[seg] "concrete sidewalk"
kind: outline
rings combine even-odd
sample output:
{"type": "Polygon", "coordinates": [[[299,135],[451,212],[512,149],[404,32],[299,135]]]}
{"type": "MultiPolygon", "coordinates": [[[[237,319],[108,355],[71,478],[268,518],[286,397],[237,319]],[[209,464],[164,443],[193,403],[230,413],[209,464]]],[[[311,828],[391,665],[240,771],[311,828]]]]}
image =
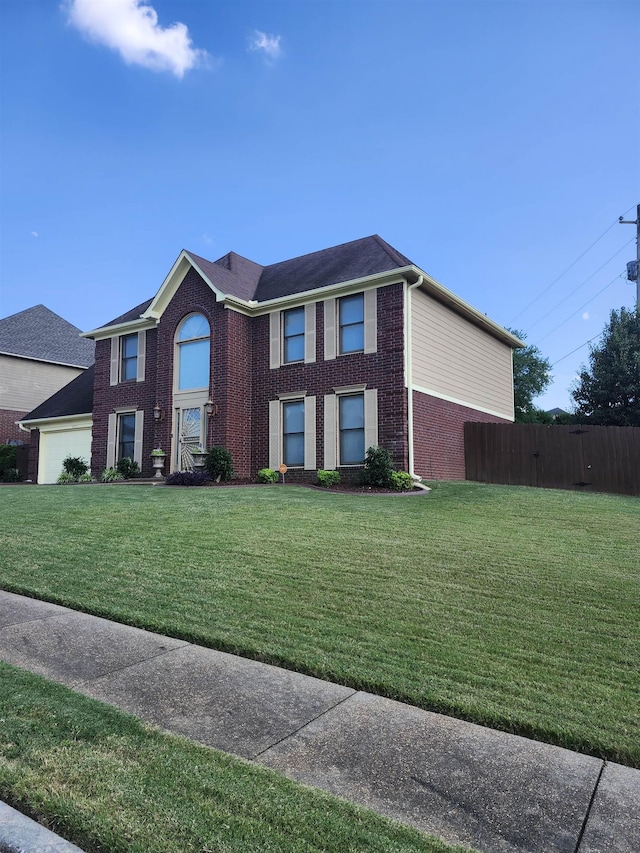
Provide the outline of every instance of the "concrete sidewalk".
{"type": "Polygon", "coordinates": [[[50,604],[0,591],[0,658],[123,709],[165,729],[262,764],[301,781],[458,844],[487,853],[635,853],[640,852],[640,771],[444,716],[292,672],[136,629],[50,604]]]}

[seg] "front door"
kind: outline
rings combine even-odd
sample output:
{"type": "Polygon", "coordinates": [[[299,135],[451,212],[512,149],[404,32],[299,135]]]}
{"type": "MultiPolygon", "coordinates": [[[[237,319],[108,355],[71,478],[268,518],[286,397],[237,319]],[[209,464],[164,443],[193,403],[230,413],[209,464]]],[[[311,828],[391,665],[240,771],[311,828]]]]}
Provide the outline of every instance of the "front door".
{"type": "Polygon", "coordinates": [[[176,470],[193,470],[193,452],[200,446],[204,447],[203,424],[203,410],[201,406],[189,406],[176,409],[176,430],[177,440],[175,444],[175,455],[174,462],[176,470]]]}

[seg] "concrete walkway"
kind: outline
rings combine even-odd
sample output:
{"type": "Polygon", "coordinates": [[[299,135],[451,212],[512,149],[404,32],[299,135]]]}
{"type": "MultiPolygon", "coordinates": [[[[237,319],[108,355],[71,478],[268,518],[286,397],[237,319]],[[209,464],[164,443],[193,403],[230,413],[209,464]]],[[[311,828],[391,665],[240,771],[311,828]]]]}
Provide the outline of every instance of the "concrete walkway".
{"type": "MultiPolygon", "coordinates": [[[[136,629],[60,607],[0,591],[0,658],[127,711],[147,721],[201,743],[261,763],[308,785],[312,785],[457,844],[488,853],[638,853],[640,849],[640,771],[513,735],[506,734],[292,672],[136,629]]],[[[0,845],[11,842],[0,826],[0,845]]]]}

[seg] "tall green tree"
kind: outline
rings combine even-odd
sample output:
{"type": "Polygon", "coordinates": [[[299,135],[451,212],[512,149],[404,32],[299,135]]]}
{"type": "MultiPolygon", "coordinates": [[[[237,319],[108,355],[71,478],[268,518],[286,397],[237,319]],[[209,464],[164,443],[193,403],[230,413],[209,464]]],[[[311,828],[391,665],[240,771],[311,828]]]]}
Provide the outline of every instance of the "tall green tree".
{"type": "Polygon", "coordinates": [[[579,419],[602,425],[640,426],[640,310],[620,308],[620,311],[612,310],[608,324],[604,330],[601,342],[591,347],[589,357],[590,365],[588,370],[583,366],[576,385],[570,392],[577,405],[575,413],[579,419]]]}
{"type": "MultiPolygon", "coordinates": [[[[547,413],[533,405],[533,400],[543,392],[551,383],[550,364],[547,358],[543,357],[539,349],[533,345],[528,345],[513,352],[513,373],[515,422],[533,422],[552,423],[552,418],[547,413]]],[[[521,330],[508,329],[519,339],[525,341],[527,337],[521,330]]]]}

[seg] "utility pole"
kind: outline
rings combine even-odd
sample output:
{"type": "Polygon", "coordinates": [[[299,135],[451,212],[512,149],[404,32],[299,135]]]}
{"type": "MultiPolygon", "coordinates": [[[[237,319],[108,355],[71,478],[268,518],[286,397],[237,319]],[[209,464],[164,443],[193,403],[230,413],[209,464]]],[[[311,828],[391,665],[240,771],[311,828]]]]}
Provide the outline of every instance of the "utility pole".
{"type": "Polygon", "coordinates": [[[627,276],[628,280],[636,282],[636,310],[640,310],[640,203],[636,209],[636,220],[624,220],[620,215],[619,220],[619,224],[631,224],[636,225],[637,231],[637,255],[635,265],[635,270],[633,270],[633,264],[627,264],[627,276]]]}

